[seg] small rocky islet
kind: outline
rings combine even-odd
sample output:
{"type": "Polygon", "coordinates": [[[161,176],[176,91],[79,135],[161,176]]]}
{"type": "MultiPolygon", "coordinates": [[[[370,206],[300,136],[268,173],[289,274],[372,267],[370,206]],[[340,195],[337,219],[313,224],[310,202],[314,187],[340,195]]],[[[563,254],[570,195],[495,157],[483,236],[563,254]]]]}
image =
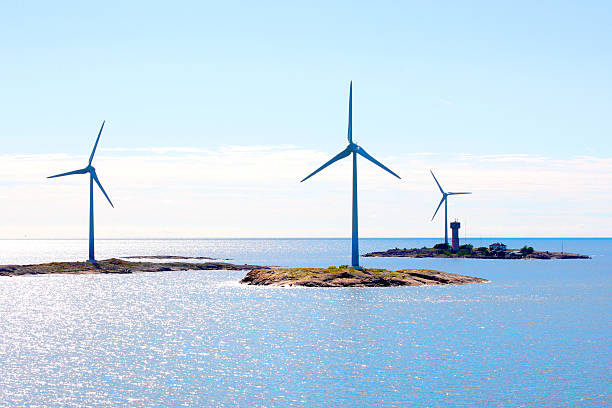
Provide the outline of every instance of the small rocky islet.
{"type": "Polygon", "coordinates": [[[426,269],[407,269],[392,271],[384,269],[365,268],[358,270],[344,265],[339,267],[317,268],[276,268],[254,269],[249,271],[241,283],[252,285],[258,285],[322,287],[373,287],[406,286],[439,285],[454,284],[482,283],[487,281],[486,279],[426,269]]]}
{"type": "Polygon", "coordinates": [[[452,251],[450,245],[446,244],[438,244],[431,248],[424,247],[420,248],[395,248],[384,251],[372,252],[362,255],[364,257],[398,257],[421,258],[463,258],[486,259],[590,259],[591,256],[565,252],[536,251],[531,247],[525,246],[519,249],[508,249],[502,244],[493,244],[488,247],[480,247],[476,248],[468,244],[459,246],[458,251],[452,251]]]}

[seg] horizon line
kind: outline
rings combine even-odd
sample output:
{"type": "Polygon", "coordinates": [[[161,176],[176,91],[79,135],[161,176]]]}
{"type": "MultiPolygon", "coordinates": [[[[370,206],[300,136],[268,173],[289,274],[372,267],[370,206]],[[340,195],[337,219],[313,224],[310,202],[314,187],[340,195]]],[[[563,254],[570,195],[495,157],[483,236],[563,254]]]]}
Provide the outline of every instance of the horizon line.
{"type": "MultiPolygon", "coordinates": [[[[108,241],[119,240],[327,240],[351,240],[351,237],[127,237],[125,238],[96,238],[96,240],[104,240],[108,241]]],[[[471,236],[469,237],[460,237],[460,240],[481,239],[612,239],[612,236],[505,236],[471,236]]],[[[0,241],[13,240],[88,240],[88,238],[22,238],[0,238],[0,241]]],[[[444,239],[440,237],[362,237],[358,239],[438,239],[444,239]]]]}

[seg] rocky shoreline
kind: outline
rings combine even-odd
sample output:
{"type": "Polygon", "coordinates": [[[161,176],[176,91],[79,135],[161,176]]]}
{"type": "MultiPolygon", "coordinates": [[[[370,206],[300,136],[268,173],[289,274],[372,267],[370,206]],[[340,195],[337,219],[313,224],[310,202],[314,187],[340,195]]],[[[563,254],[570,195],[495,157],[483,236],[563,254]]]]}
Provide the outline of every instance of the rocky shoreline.
{"type": "Polygon", "coordinates": [[[365,268],[361,271],[346,267],[331,267],[329,268],[266,268],[250,270],[240,283],[251,285],[257,285],[323,287],[373,287],[406,286],[438,285],[480,283],[489,282],[485,279],[425,269],[408,269],[393,271],[378,269],[365,268]]]}
{"type": "Polygon", "coordinates": [[[105,260],[101,260],[96,263],[82,262],[55,262],[42,264],[24,265],[0,265],[0,276],[14,276],[48,274],[125,274],[143,272],[154,272],[196,270],[248,270],[265,268],[265,266],[243,264],[245,265],[238,265],[222,262],[206,262],[202,263],[184,262],[133,262],[115,258],[105,260]]]}

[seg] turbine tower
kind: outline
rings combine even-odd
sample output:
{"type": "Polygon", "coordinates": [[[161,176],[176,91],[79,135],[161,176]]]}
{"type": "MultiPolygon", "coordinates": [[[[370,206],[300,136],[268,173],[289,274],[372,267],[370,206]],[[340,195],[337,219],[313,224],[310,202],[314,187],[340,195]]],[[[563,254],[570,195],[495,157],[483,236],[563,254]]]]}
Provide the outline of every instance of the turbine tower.
{"type": "Polygon", "coordinates": [[[101,184],[98,178],[94,167],[91,165],[93,160],[94,156],[100,137],[105,122],[103,122],[90,156],[88,164],[85,168],[47,177],[48,178],[53,178],[76,174],[84,174],[89,173],[90,179],[90,205],[89,228],[89,257],[88,262],[96,263],[94,253],[94,224],[93,201],[93,186],[94,180],[112,207],[114,207],[110,199],[101,184]]]}
{"type": "Polygon", "coordinates": [[[383,169],[398,178],[401,178],[388,168],[368,154],[364,149],[353,142],[352,135],[352,80],[350,84],[348,123],[348,140],[349,144],[346,148],[301,181],[303,182],[333,163],[346,157],[352,154],[353,166],[352,195],[352,267],[356,269],[361,269],[359,265],[358,232],[358,217],[357,194],[357,155],[360,155],[383,169]]]}
{"type": "Polygon", "coordinates": [[[448,233],[447,210],[447,197],[451,195],[471,194],[471,192],[445,192],[440,185],[433,172],[434,171],[430,171],[435,181],[443,196],[432,218],[432,222],[435,217],[440,207],[444,202],[445,206],[445,217],[444,221],[445,231],[445,244],[448,244],[448,233]]]}

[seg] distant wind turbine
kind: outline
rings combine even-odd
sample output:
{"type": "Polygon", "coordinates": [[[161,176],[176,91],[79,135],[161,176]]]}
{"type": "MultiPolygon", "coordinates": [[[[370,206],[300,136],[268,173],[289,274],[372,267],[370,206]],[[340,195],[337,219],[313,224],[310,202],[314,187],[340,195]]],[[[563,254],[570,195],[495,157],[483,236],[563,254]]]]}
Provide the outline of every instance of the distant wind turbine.
{"type": "Polygon", "coordinates": [[[88,262],[96,263],[94,253],[94,224],[93,201],[93,182],[95,181],[98,186],[112,207],[114,207],[110,199],[101,184],[98,178],[94,167],[91,165],[93,160],[94,156],[105,121],[103,122],[90,156],[88,164],[85,168],[47,177],[49,178],[53,178],[76,174],[84,174],[89,173],[90,177],[90,206],[89,229],[89,257],[88,262]]]}
{"type": "Polygon", "coordinates": [[[361,269],[359,265],[358,232],[358,217],[357,194],[357,153],[398,178],[399,176],[371,156],[362,148],[353,142],[352,137],[352,80],[350,84],[349,103],[348,128],[348,146],[342,151],[305,178],[301,182],[305,181],[331,164],[352,154],[353,162],[352,206],[352,267],[356,269],[361,269]]]}
{"type": "Polygon", "coordinates": [[[445,206],[445,217],[444,221],[445,229],[445,244],[448,244],[448,233],[447,210],[447,197],[451,195],[472,194],[471,192],[445,192],[440,185],[435,176],[433,172],[434,171],[430,171],[435,181],[443,196],[432,218],[432,222],[435,217],[440,207],[444,202],[445,206]]]}

